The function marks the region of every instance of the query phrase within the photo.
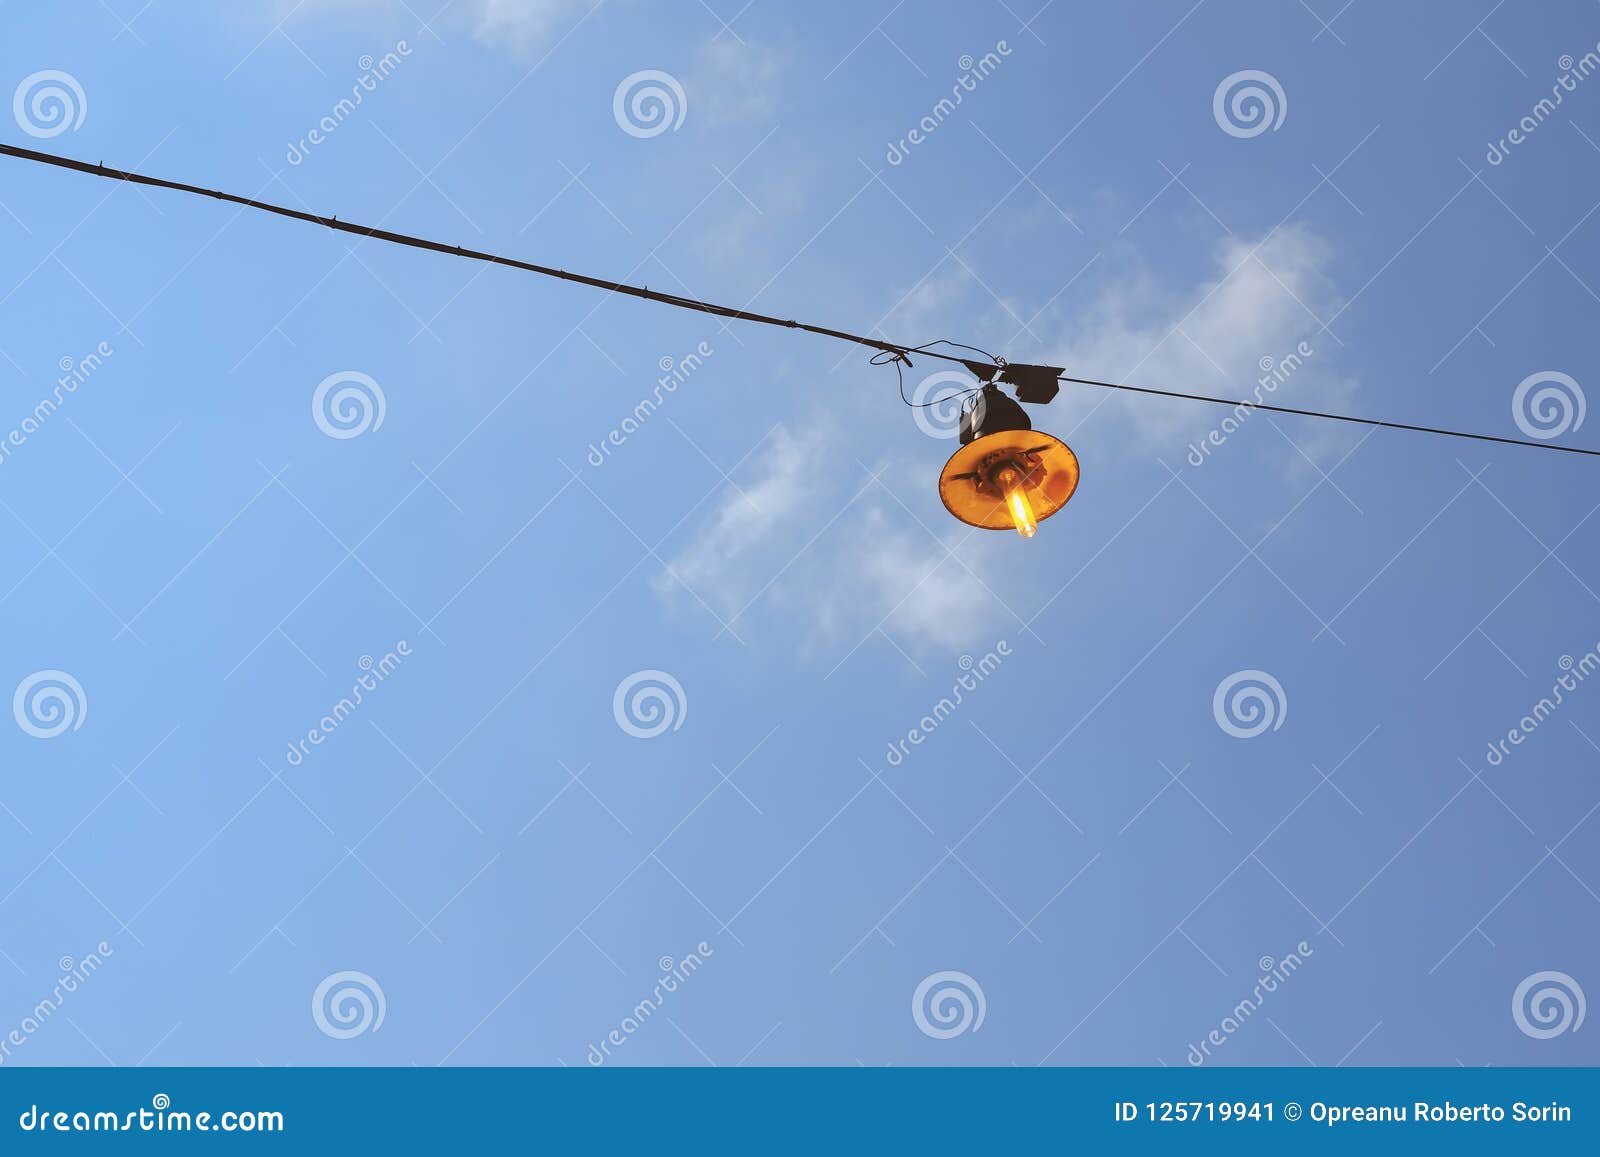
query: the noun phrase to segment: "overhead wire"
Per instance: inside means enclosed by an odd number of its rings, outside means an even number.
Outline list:
[[[897,388],[902,402],[909,407],[921,409],[946,406],[952,401],[964,403],[967,398],[982,391],[984,387],[981,383],[966,389],[943,393],[926,401],[914,402],[905,395],[902,365],[911,365],[909,354],[929,352],[929,347],[936,345],[947,345],[981,354],[991,360],[997,369],[1004,368],[1005,360],[979,348],[945,339],[936,340],[900,351],[876,353],[868,360],[873,365],[893,364],[897,374]]]
[[[937,405],[978,392],[982,387],[916,404],[905,397],[902,367],[912,365],[911,355],[973,366],[966,358],[929,348],[942,345],[982,354],[1000,368],[1007,361],[972,346],[942,338],[915,347],[838,329],[719,304],[492,253],[366,225],[229,192],[129,171],[0,142],[0,155],[116,181],[201,196],[349,234],[383,242],[501,266],[713,316],[801,331],[851,343],[876,351],[870,360],[875,364],[893,363],[900,378],[900,396],[907,405]],[[1600,450],[1385,420],[1077,377],[1062,373],[1056,379],[1062,382],[1167,398],[1270,411],[1281,414],[1599,457]]]

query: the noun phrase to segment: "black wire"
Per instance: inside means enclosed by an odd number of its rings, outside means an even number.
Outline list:
[[[729,307],[555,268],[483,251],[479,251],[338,219],[337,215],[325,217],[283,205],[175,181],[153,177],[16,146],[0,143],[1,155],[124,182],[204,196],[370,239],[500,265],[711,315],[804,331],[853,343],[888,353],[903,353],[906,348],[890,342],[825,327]],[[928,351],[927,356],[960,363],[960,357]]]
[[[129,183],[199,195],[363,237],[512,268],[711,315],[798,330],[852,343],[879,351],[871,359],[876,365],[892,360],[901,379],[901,398],[911,404],[904,396],[902,364],[910,365],[909,353],[964,364],[966,359],[927,348],[940,344],[984,354],[1000,367],[1004,360],[974,347],[942,339],[915,348],[844,331],[739,309],[480,251],[345,221],[231,193],[93,164],[46,152],[0,143],[0,155]],[[1600,450],[1481,434],[1129,385],[1061,375],[1059,381],[1143,394],[1236,407],[1243,406],[1284,414],[1600,457]]]
[[[1370,426],[1432,434],[1541,449],[1554,450],[1583,455],[1600,456],[1600,450],[1542,442],[1538,442],[1417,425],[1242,401],[1230,401],[1225,399],[1073,377],[1063,375],[1058,380],[1066,382],[1151,395],[1207,402],[1234,407],[1241,406],[1292,415],[1327,419]]]
[[[930,347],[937,345],[946,345],[981,354],[997,366],[1002,367],[1006,366],[1006,360],[978,347],[946,339],[937,339],[915,348],[908,352],[931,352]]]
[[[1005,367],[1005,360],[977,347],[944,339],[938,339],[903,351],[876,353],[868,360],[875,365],[893,364],[897,374],[897,385],[900,398],[905,405],[911,408],[930,408],[942,405],[954,399],[964,404],[966,399],[985,388],[980,384],[968,389],[941,395],[937,398],[920,403],[913,402],[905,396],[902,365],[912,365],[908,354],[930,352],[929,346],[946,345],[971,351],[989,358],[999,367]]]

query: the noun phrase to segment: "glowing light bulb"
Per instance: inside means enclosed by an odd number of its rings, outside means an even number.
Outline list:
[[[1025,538],[1033,537],[1037,529],[1037,522],[1024,488],[1022,476],[1014,467],[1005,466],[994,475],[994,482],[1001,490],[1016,531]]]

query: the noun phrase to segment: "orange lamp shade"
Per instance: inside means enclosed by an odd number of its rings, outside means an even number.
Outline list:
[[[1071,498],[1079,481],[1079,463],[1072,449],[1053,436],[1029,429],[1011,429],[983,435],[961,446],[949,459],[940,474],[939,495],[947,510],[961,522],[984,529],[1014,530],[1029,538],[1039,524],[1059,511]]]

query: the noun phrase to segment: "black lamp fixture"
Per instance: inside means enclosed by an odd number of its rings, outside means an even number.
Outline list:
[[[983,529],[1014,529],[1025,538],[1034,537],[1038,524],[1056,513],[1071,499],[1079,480],[1079,463],[1071,448],[1051,435],[1035,431],[1024,407],[1001,391],[997,381],[1013,385],[1020,400],[1038,404],[1048,403],[1059,389],[1060,368],[1011,364],[996,366],[968,362],[968,366],[986,382],[960,414],[960,448],[953,453],[940,473],[939,492],[946,509],[961,522]]]

